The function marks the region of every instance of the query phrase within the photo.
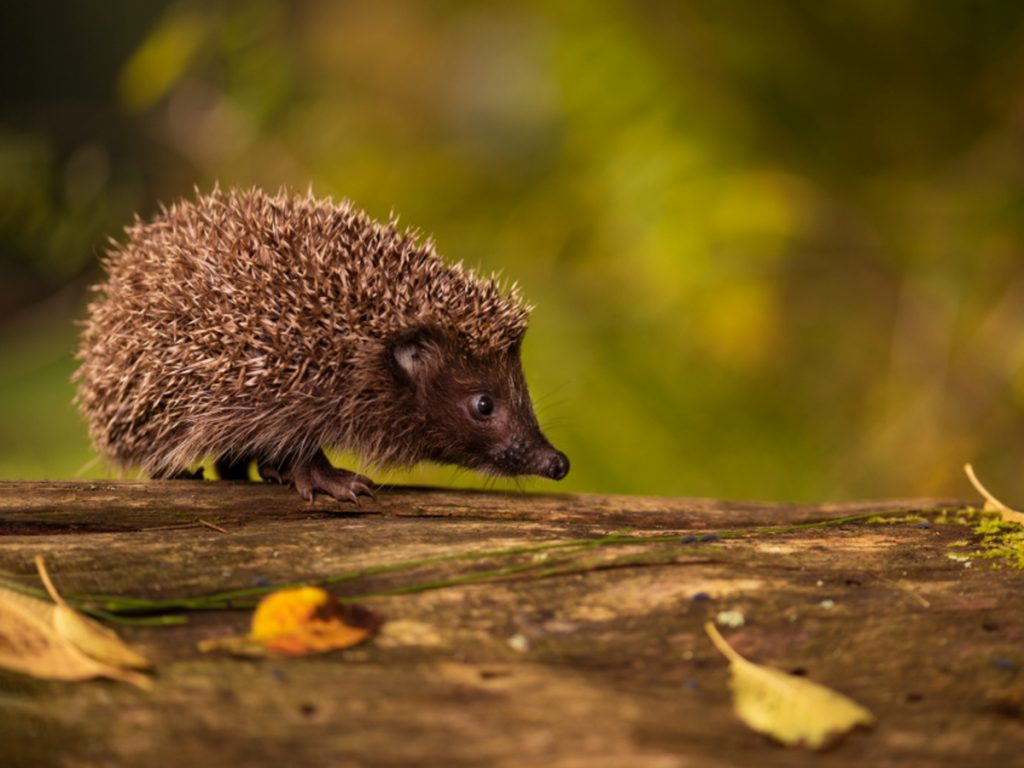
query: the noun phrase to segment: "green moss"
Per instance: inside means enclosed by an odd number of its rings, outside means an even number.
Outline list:
[[[937,524],[948,524],[950,523],[968,526],[973,526],[981,520],[993,514],[987,511],[971,508],[964,508],[960,509],[951,509],[939,510],[932,521]]]
[[[975,550],[949,557],[965,563],[975,560],[992,560],[994,568],[1003,566],[1024,569],[1024,527],[1014,523],[1004,522],[997,512],[983,509],[964,508],[936,510],[929,515],[933,524],[955,524],[968,527],[977,538],[973,542],[963,538],[947,544],[949,548],[971,548]],[[866,522],[878,524],[917,523],[927,519],[921,515],[910,514],[901,516],[875,516],[868,518]]]
[[[974,543],[963,540],[952,541],[948,546],[952,548],[974,547],[975,551],[965,553],[964,557],[973,559],[994,561],[994,567],[1005,566],[1015,568],[1024,569],[1024,526],[1003,521],[998,512],[983,509],[969,508],[960,510],[949,510],[939,513],[933,521],[937,523],[954,523],[968,526],[977,539]]]
[[[1017,524],[1004,522],[997,516],[982,518],[974,528],[974,533],[980,537],[979,550],[974,556],[982,559],[998,561],[998,564],[1020,569],[1024,569],[1024,527]]]
[[[909,514],[902,516],[884,516],[878,515],[867,518],[866,522],[870,524],[892,524],[913,523],[924,522],[926,518],[917,514]]]

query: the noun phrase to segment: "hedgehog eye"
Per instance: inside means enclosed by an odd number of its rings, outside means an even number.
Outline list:
[[[471,402],[471,413],[475,418],[483,420],[488,418],[493,414],[495,405],[493,399],[488,395],[482,394],[474,397]]]

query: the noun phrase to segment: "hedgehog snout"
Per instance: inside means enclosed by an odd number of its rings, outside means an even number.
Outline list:
[[[530,474],[546,477],[559,481],[566,476],[569,470],[569,461],[565,454],[552,446],[542,434],[533,440],[515,439],[505,446],[495,458],[495,465],[504,473],[513,475]]]
[[[547,462],[547,469],[543,474],[552,479],[557,480],[563,479],[568,473],[570,464],[566,455],[562,452],[552,448],[552,455]]]

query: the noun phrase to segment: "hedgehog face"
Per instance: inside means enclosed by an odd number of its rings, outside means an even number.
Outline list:
[[[506,351],[482,356],[467,354],[457,342],[436,329],[419,328],[400,337],[391,347],[392,368],[421,427],[419,434],[423,441],[423,459],[462,466],[504,476],[531,474],[561,479],[568,473],[568,459],[551,445],[537,423],[521,365],[518,343]]]

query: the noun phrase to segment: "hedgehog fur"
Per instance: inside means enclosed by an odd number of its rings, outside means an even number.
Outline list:
[[[497,436],[498,445],[484,447],[500,459],[454,456],[454,462],[515,475],[520,453],[532,451],[536,435],[552,451],[536,425],[517,358],[530,310],[514,287],[505,291],[498,280],[443,261],[431,244],[391,220],[381,224],[350,203],[291,194],[215,189],[211,194],[177,202],[146,223],[137,217],[121,243],[114,240],[104,262],[108,280],[96,287],[78,347],[77,400],[97,449],[120,466],[140,466],[152,477],[170,477],[204,458],[255,459],[270,466],[306,461],[323,447],[351,448],[375,465],[407,465],[425,459],[446,461],[441,433],[425,448],[425,434],[446,429],[417,414],[411,398],[397,395],[393,347],[411,329],[427,329],[448,346],[461,365],[509,382],[508,395],[522,410],[517,436]]]

